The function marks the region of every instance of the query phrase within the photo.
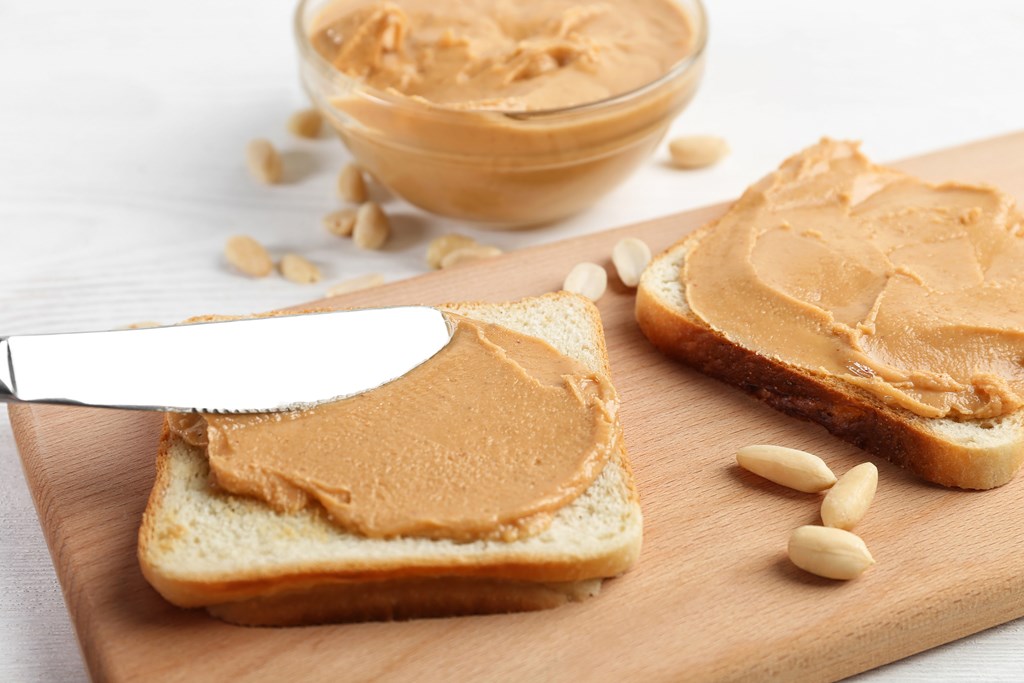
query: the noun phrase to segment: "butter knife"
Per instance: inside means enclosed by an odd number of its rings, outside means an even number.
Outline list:
[[[427,307],[409,306],[284,316],[128,330],[0,337],[0,402],[50,403],[114,408],[185,412],[198,411],[220,413],[280,411],[355,395],[396,379],[432,357],[449,342],[453,329],[441,311]]]

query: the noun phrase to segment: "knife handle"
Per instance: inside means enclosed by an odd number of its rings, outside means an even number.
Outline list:
[[[8,339],[5,337],[0,337],[0,403],[11,401],[15,399],[13,376],[13,362],[10,353]]]

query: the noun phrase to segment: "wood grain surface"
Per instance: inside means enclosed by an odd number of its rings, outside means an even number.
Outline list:
[[[607,582],[600,596],[586,602],[540,613],[284,629],[241,629],[165,603],[143,580],[135,558],[136,533],[152,480],[159,415],[53,407],[12,406],[9,412],[25,471],[90,671],[97,680],[203,681],[245,678],[355,680],[623,678],[633,680],[834,680],[1024,615],[1024,560],[1017,541],[1024,522],[1023,479],[988,492],[962,492],[926,484],[810,425],[783,416],[740,393],[663,358],[648,345],[632,320],[633,295],[613,279],[610,290],[600,302],[615,382],[622,396],[622,418],[645,513],[645,545],[639,564],[624,577]],[[819,498],[766,483],[734,466],[734,449],[755,442],[780,443],[820,453],[838,474],[867,459],[880,466],[878,499],[859,529],[879,564],[857,581],[838,583],[808,575],[788,564],[784,544],[792,527],[817,521]],[[638,236],[658,251],[723,211],[719,206],[509,254],[493,261],[424,276],[332,301],[339,306],[511,299],[557,289],[570,266],[583,259],[608,264],[610,249],[624,235]],[[916,159],[898,166],[930,179],[985,180],[1024,198],[1024,137],[1024,132]]]

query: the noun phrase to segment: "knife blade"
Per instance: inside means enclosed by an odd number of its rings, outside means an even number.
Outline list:
[[[295,315],[128,330],[0,337],[0,402],[32,402],[180,412],[274,412],[352,396],[400,377],[444,349],[452,336],[452,326],[439,310],[420,306],[397,307]]]

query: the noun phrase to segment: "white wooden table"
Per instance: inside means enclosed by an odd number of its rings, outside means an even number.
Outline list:
[[[332,182],[347,153],[331,138],[311,143],[288,138],[283,126],[289,113],[303,104],[290,35],[291,3],[233,0],[142,3],[131,0],[0,0],[0,334],[109,328],[149,319],[169,323],[197,313],[249,313],[318,298],[332,282],[370,271],[401,279],[424,271],[423,254],[428,238],[453,228],[508,249],[612,227],[733,197],[779,161],[822,135],[861,138],[869,155],[884,161],[1024,127],[1024,6],[1016,0],[965,2],[866,0],[852,3],[710,1],[711,42],[706,80],[696,100],[674,125],[675,132],[708,132],[726,136],[735,151],[714,169],[687,173],[671,170],[659,156],[588,212],[554,227],[523,233],[487,234],[424,214],[394,199],[385,206],[395,219],[397,237],[384,253],[365,253],[321,230],[319,217],[339,205]],[[0,421],[0,681],[75,681],[87,678],[5,419]],[[1015,622],[860,676],[861,681],[1024,680],[1024,622]],[[318,262],[326,276],[322,285],[299,286],[275,277],[253,282],[231,274],[220,257],[224,240],[237,231],[252,234],[277,251],[298,251]],[[303,177],[287,185],[265,189],[250,182],[241,152],[248,138],[268,136],[305,166]]]

